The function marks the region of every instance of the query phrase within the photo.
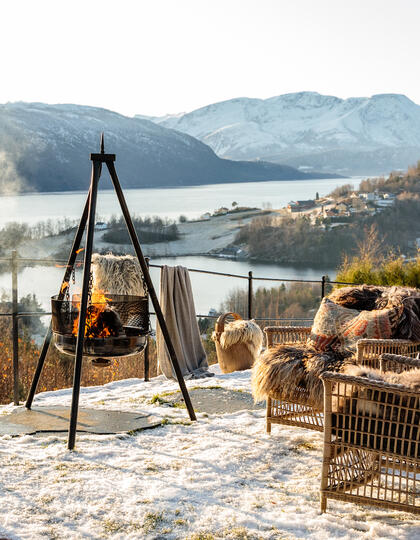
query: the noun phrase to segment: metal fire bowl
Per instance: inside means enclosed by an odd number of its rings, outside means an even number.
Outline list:
[[[148,336],[129,336],[121,335],[123,336],[98,338],[84,338],[83,355],[89,357],[113,357],[128,356],[136,354],[144,350]],[[61,334],[54,331],[55,345],[60,352],[74,356],[76,349],[76,343],[77,337],[70,334]]]
[[[115,312],[118,316],[122,329],[116,331],[117,336],[97,337],[84,337],[83,355],[96,358],[101,357],[109,358],[133,355],[142,351],[145,347],[149,330],[149,320],[148,301],[147,297],[112,294],[107,303]],[[57,295],[51,298],[52,314],[52,329],[57,349],[66,354],[75,356],[77,336],[73,335],[73,329],[79,314],[77,303],[67,300],[60,300]]]

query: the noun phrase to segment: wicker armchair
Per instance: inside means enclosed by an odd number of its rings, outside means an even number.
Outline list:
[[[297,388],[293,401],[283,399],[274,393],[267,397],[266,416],[266,432],[271,434],[271,424],[293,425],[323,432],[323,410],[309,405],[305,389]],[[403,340],[384,339],[380,340],[370,339],[360,339],[357,344],[357,350],[355,356],[355,363],[379,369],[379,358],[382,353],[396,353],[414,357],[420,352],[420,343]],[[311,331],[310,327],[301,326],[295,327],[288,326],[278,327],[273,326],[264,328],[267,348],[280,344],[300,344],[305,343]]]
[[[335,373],[327,372],[321,376],[324,384],[324,409],[325,413],[324,450],[321,485],[321,511],[326,512],[328,498],[351,502],[375,505],[420,514],[420,426],[420,392],[398,385]],[[392,369],[398,372],[420,367],[420,361],[396,355],[383,355],[382,368],[386,370]]]

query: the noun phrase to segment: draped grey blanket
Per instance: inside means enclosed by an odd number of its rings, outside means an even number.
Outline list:
[[[171,267],[163,266],[161,272],[160,295],[160,304],[183,376],[187,379],[212,376],[214,374],[208,371],[208,365],[205,351],[201,342],[188,270],[181,266]],[[157,323],[157,351],[159,367],[164,375],[169,378],[176,378],[163,336],[159,325]]]

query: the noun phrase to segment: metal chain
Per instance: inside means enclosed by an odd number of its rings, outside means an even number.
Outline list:
[[[88,294],[88,303],[91,304],[92,298],[93,280],[93,274],[91,271],[89,277]]]

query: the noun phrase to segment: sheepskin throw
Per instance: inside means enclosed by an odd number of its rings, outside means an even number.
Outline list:
[[[370,380],[382,382],[389,384],[395,384],[403,386],[411,391],[420,392],[420,370],[419,368],[401,372],[400,374],[392,371],[383,372],[377,369],[351,364],[342,367],[341,373],[351,376],[366,378]],[[339,410],[338,405],[336,405],[332,410]]]
[[[98,254],[92,254],[92,261],[93,279],[96,287],[103,290],[108,293],[113,294],[132,295],[145,296],[145,289],[143,279],[143,275],[137,258],[130,255],[118,256],[111,254],[102,255]]]
[[[325,371],[338,371],[347,363],[352,363],[349,359],[352,355],[349,351],[332,350],[324,351],[319,351],[306,345],[278,345],[268,349],[256,360],[252,372],[252,391],[255,401],[265,400],[269,396],[274,396],[279,399],[306,404],[322,410],[323,404],[323,385],[319,375]]]
[[[236,371],[245,370],[251,368],[259,354],[262,348],[263,334],[260,328],[254,320],[247,320],[239,319],[228,323],[223,326],[223,331],[218,330],[219,319],[212,337],[216,345],[218,361],[222,373],[230,373]]]
[[[252,355],[256,358],[261,351],[263,339],[263,334],[260,328],[254,320],[236,320],[226,324],[222,333],[220,334],[219,339],[220,344],[223,349],[227,349],[240,342],[244,344],[249,350]],[[217,338],[216,333],[214,331],[211,338],[215,341]]]

